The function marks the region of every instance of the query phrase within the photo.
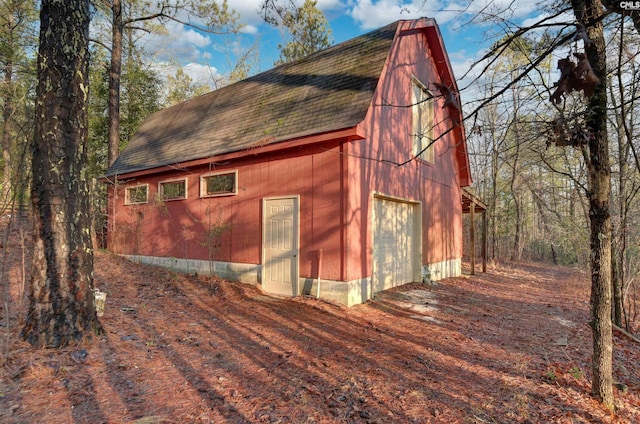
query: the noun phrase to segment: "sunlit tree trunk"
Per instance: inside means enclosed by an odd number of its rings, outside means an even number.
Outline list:
[[[22,335],[31,344],[41,347],[60,347],[89,338],[101,328],[96,316],[92,292],[93,274],[93,253],[91,244],[88,191],[85,175],[87,134],[89,0],[42,0],[40,16],[40,40],[38,56],[38,80],[35,109],[36,121],[33,149],[32,170],[33,177],[31,193],[34,217],[33,268],[29,291],[30,304]]]

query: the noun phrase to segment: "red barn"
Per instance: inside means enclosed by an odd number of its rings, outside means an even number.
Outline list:
[[[456,84],[439,30],[433,18],[399,21],[335,46],[153,114],[141,126],[129,144],[109,170],[109,248],[136,261],[172,267],[185,272],[214,273],[227,279],[260,284],[264,292],[292,296],[310,293],[348,305],[361,304],[377,292],[405,283],[460,275],[462,251],[462,188],[471,184],[470,172]]]

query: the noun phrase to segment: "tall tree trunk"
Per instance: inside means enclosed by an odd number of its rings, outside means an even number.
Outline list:
[[[4,11],[8,12],[6,17],[7,21],[3,28],[6,32],[4,55],[2,59],[4,79],[4,85],[2,97],[3,105],[2,115],[3,119],[2,126],[2,142],[3,176],[2,187],[0,204],[5,207],[9,204],[12,191],[12,183],[11,160],[10,155],[12,144],[12,127],[14,108],[13,102],[14,96],[14,70],[16,55],[18,34],[16,34],[16,19],[14,15],[16,10],[12,8]]]
[[[613,323],[620,327],[624,327],[623,318],[623,293],[622,288],[624,281],[624,260],[626,237],[623,231],[622,222],[619,222],[618,226],[612,225],[612,263],[611,267],[612,273],[612,299],[611,318]]]
[[[626,262],[629,201],[627,186],[628,162],[632,153],[639,171],[640,165],[633,144],[633,138],[632,133],[633,119],[629,119],[629,110],[633,110],[635,103],[633,99],[627,107],[627,93],[625,89],[622,66],[625,38],[624,16],[622,14],[620,28],[620,38],[618,56],[618,64],[616,72],[619,94],[619,105],[613,109],[619,111],[615,114],[618,131],[618,147],[619,177],[618,181],[619,191],[618,200],[619,204],[618,213],[618,230],[613,232],[615,238],[612,273],[613,300],[612,309],[612,318],[615,325],[628,327],[629,322],[624,303],[624,290],[626,278]],[[611,89],[611,97],[615,102],[616,97]]]
[[[499,157],[496,141],[495,132],[492,123],[490,132],[492,141],[491,154],[491,199],[489,205],[489,214],[491,221],[491,253],[490,255],[491,259],[495,259],[498,255],[497,250],[497,238],[498,240],[497,219],[497,183],[499,167],[498,163]]]
[[[514,204],[515,212],[515,232],[513,249],[511,259],[521,261],[524,246],[523,235],[523,213],[522,197],[520,192],[519,175],[520,171],[519,166],[520,143],[519,118],[519,104],[515,86],[511,89],[512,96],[513,118],[513,129],[514,147],[511,179],[510,184],[510,189]]]
[[[101,329],[95,311],[92,291],[93,275],[93,252],[91,244],[88,191],[85,174],[88,121],[87,117],[89,6],[88,0],[42,0],[40,16],[40,37],[35,112],[36,121],[33,148],[32,170],[33,176],[31,192],[34,215],[33,269],[29,290],[30,304],[22,336],[35,347],[60,347],[91,337],[92,333]]]
[[[0,194],[1,198],[0,203],[2,208],[5,208],[10,202],[12,190],[12,184],[11,159],[10,155],[11,149],[13,111],[13,94],[12,89],[13,85],[13,63],[10,59],[4,66],[4,79],[5,91],[3,97],[3,104],[2,143],[3,171],[2,190]]]
[[[519,134],[518,135],[517,123],[514,123],[515,133],[514,133],[516,140],[512,166],[512,172],[510,184],[510,189],[514,204],[515,211],[515,229],[513,250],[512,252],[511,259],[517,261],[521,261],[524,246],[523,233],[523,227],[524,223],[523,214],[524,214],[519,179],[519,158],[520,142],[518,138]],[[517,112],[517,107],[513,109]],[[518,119],[516,116],[514,119]]]
[[[522,254],[524,249],[523,242],[523,219],[522,200],[515,185],[515,175],[514,178],[511,182],[511,188],[515,211],[515,229],[513,250],[511,256],[511,260],[516,261],[522,260]]]
[[[618,144],[619,166],[618,183],[619,195],[617,196],[618,202],[618,221],[617,228],[612,227],[613,246],[615,247],[612,252],[612,319],[615,324],[621,327],[623,326],[623,287],[626,276],[625,269],[625,257],[627,248],[626,244],[627,238],[627,210],[626,181],[628,169],[627,163],[628,157],[627,151],[628,147],[622,120],[625,119],[621,114],[616,114],[616,119],[618,127]],[[624,112],[624,106],[621,106]]]
[[[123,32],[124,26],[122,12],[121,0],[113,0],[112,7],[113,18],[112,25],[112,46],[109,76],[108,113],[108,140],[107,165],[111,166],[117,158],[119,153],[120,137],[120,93],[122,62],[123,46]]]
[[[572,7],[577,20],[588,28],[588,34],[592,42],[586,49],[587,56],[595,73],[601,80],[589,101],[586,119],[587,129],[592,132],[588,145],[589,201],[591,264],[591,322],[593,342],[592,373],[593,371],[592,395],[609,408],[613,410],[612,367],[611,274],[611,229],[610,204],[611,176],[606,122],[607,116],[607,106],[606,87],[607,82],[605,44],[602,24],[600,18],[603,12],[601,0],[572,0]]]

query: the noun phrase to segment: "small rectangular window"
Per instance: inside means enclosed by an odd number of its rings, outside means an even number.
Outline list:
[[[201,178],[201,197],[210,197],[234,195],[237,194],[237,171],[233,171],[231,172],[227,172],[203,175]]]
[[[143,204],[148,202],[148,184],[144,184],[125,188],[125,204],[128,205],[139,204]]]
[[[161,200],[172,200],[187,199],[187,192],[186,188],[187,182],[186,178],[178,180],[164,181],[159,183],[159,192]]]
[[[412,153],[414,157],[418,157],[429,162],[434,162],[434,148],[433,144],[434,130],[434,100],[433,96],[425,86],[421,82],[414,78],[413,80],[412,99],[413,142]]]

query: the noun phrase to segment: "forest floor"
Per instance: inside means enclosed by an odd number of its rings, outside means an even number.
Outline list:
[[[372,302],[349,308],[307,297],[289,299],[266,295],[254,286],[186,275],[133,263],[100,251],[95,258],[95,285],[108,294],[104,316],[100,320],[106,332],[86,345],[58,350],[35,350],[18,338],[26,304],[17,297],[19,283],[12,284],[11,303],[3,305],[2,363],[0,369],[0,423],[506,423],[640,423],[640,344],[618,333],[614,335],[615,414],[603,409],[590,395],[589,276],[585,271],[537,264],[504,264],[491,266],[488,272],[444,280],[432,285],[411,284],[378,294]],[[19,265],[11,272],[11,281],[21,281]]]

